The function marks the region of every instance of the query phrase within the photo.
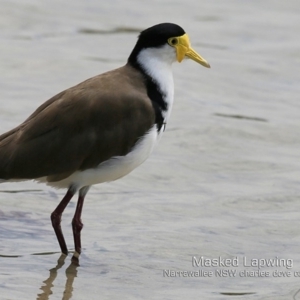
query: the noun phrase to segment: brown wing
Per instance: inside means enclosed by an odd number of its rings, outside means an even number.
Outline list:
[[[31,179],[46,176],[63,179],[75,171],[95,167],[100,163],[114,156],[126,155],[132,148],[140,137],[144,135],[154,123],[155,119],[153,108],[150,100],[147,96],[142,74],[127,65],[118,69],[92,78],[53,97],[38,108],[26,121],[16,128],[0,136],[0,179]]]

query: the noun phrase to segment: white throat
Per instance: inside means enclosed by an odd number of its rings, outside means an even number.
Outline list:
[[[175,48],[166,45],[159,48],[147,48],[142,50],[137,56],[137,60],[147,74],[155,81],[164,97],[164,102],[165,100],[168,106],[167,111],[163,112],[163,116],[166,122],[171,112],[173,102],[174,92],[174,86],[172,70],[172,63],[176,61],[176,57]]]

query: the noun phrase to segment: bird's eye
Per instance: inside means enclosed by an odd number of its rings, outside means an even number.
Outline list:
[[[178,39],[176,38],[171,38],[169,41],[170,45],[174,46],[178,44]]]

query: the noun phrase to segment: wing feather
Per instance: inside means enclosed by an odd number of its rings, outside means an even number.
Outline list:
[[[142,136],[151,128],[155,121],[155,116],[151,102],[147,95],[142,75],[127,65],[113,71],[94,77],[55,96],[44,103],[23,123],[14,129],[0,136],[0,179],[32,179],[45,176],[62,179],[76,171],[95,167],[102,162],[114,156],[126,155],[133,147],[138,140]]]

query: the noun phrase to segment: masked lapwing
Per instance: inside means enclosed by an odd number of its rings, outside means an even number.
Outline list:
[[[61,217],[64,210],[76,192],[80,193],[72,222],[75,250],[72,260],[76,263],[81,252],[81,242],[80,233],[82,228],[81,215],[84,199],[90,187],[95,184],[113,181],[127,175],[147,159],[164,131],[169,118],[173,102],[174,85],[171,66],[173,62],[189,58],[209,69],[209,63],[192,49],[188,36],[180,26],[169,23],[162,23],[149,28],[141,32],[136,44],[124,66],[91,78],[56,95],[43,104],[20,125],[0,136],[0,182],[27,180],[36,180],[57,188],[68,189],[66,194],[51,215],[52,224],[62,252],[67,255],[68,251],[61,227]]]

